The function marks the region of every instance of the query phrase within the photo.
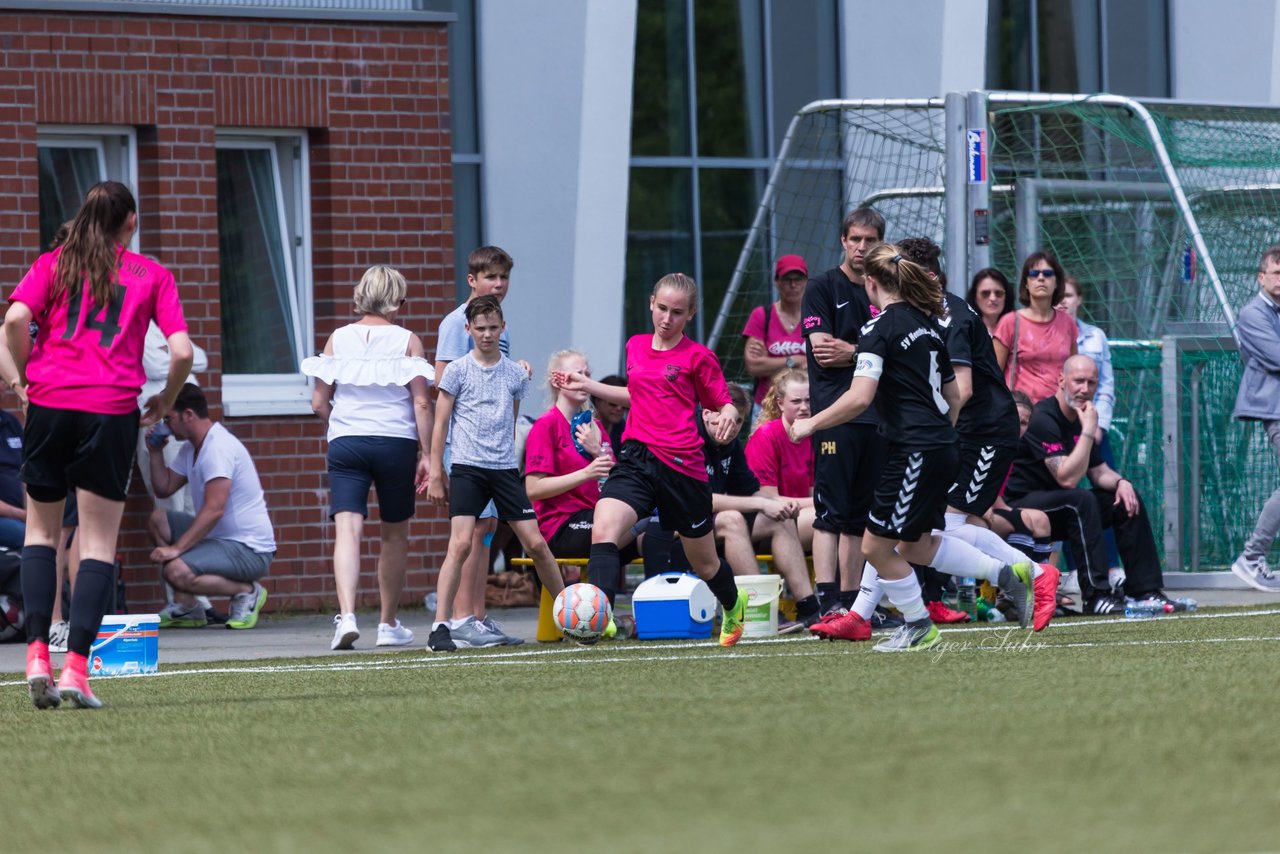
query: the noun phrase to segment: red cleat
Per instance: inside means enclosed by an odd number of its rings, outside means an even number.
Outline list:
[[[31,641],[27,646],[26,674],[30,697],[34,706],[40,709],[58,708],[61,700],[57,687],[53,684],[48,644],[40,641]]]
[[[1057,593],[1060,577],[1060,571],[1055,567],[1048,564],[1040,564],[1042,571],[1041,575],[1034,580],[1033,588],[1034,594],[1033,621],[1033,630],[1037,632],[1043,630],[1050,622],[1054,615],[1058,601]]]
[[[818,637],[833,641],[837,639],[852,641],[868,641],[871,637],[872,631],[870,623],[854,612],[850,611],[834,619],[813,625],[810,629],[811,633]]]
[[[842,617],[848,612],[842,607],[837,606],[823,614],[817,621],[810,626],[811,630],[815,626],[831,622]]]
[[[971,618],[968,613],[949,608],[942,601],[926,602],[926,609],[933,622],[937,624],[951,624],[968,622]]]

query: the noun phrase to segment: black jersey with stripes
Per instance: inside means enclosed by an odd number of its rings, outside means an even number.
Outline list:
[[[863,286],[852,281],[839,266],[810,278],[806,286],[802,304],[801,329],[807,341],[813,333],[824,333],[857,345],[861,328],[872,319],[875,312]],[[816,414],[829,406],[849,389],[855,366],[823,367],[818,364],[809,345],[806,350],[812,412]],[[877,424],[879,420],[874,404],[856,419],[854,423]]]
[[[964,299],[950,292],[945,292],[946,314],[937,321],[943,332],[949,357],[953,365],[970,367],[972,379],[972,396],[961,411],[956,427],[960,435],[973,442],[999,447],[1016,448],[1019,443],[1019,427],[1017,410],[998,363],[990,335],[980,316]]]
[[[855,376],[878,379],[876,399],[880,414],[880,433],[895,445],[910,447],[936,447],[955,443],[958,437],[947,414],[948,406],[941,393],[942,385],[954,380],[954,373],[943,338],[935,321],[909,303],[898,302],[890,305],[861,329]]]

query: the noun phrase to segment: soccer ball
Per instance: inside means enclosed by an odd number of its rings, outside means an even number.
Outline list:
[[[593,644],[599,640],[611,620],[611,609],[606,595],[600,588],[588,583],[578,583],[567,586],[556,598],[553,611],[556,624],[569,639],[585,644]]]
[[[0,593],[0,642],[6,642],[23,639],[24,614],[21,608],[20,602],[21,601]]]

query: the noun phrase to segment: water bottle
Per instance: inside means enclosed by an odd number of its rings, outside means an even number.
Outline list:
[[[146,437],[146,444],[151,448],[158,448],[162,447],[169,436],[171,436],[171,431],[167,423],[161,421],[155,425],[153,429]]]
[[[437,591],[432,591],[426,595],[424,602],[425,609],[429,612],[433,612],[436,610],[437,602]]]
[[[1177,597],[1171,599],[1165,606],[1166,613],[1174,613],[1193,612],[1197,610],[1198,604],[1196,600],[1186,597]]]
[[[957,609],[969,615],[971,622],[977,622],[978,618],[976,578],[972,577],[959,577],[956,582],[957,588],[956,605]]]
[[[1124,613],[1125,619],[1148,619],[1163,616],[1165,612],[1164,602],[1160,600],[1148,598],[1140,600],[1126,599]]]

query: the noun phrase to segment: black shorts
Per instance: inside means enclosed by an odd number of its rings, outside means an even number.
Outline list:
[[[601,498],[612,498],[624,502],[634,510],[638,518],[648,518],[656,505],[661,527],[665,530],[673,530],[688,538],[697,538],[713,532],[711,491],[709,482],[700,481],[672,469],[663,463],[640,441],[630,440],[624,443],[618,462],[610,472],[601,493]]]
[[[449,514],[451,518],[457,516],[470,516],[478,518],[491,499],[498,509],[498,518],[504,521],[536,520],[536,516],[517,469],[492,470],[454,462],[449,477]]]
[[[138,410],[122,414],[99,414],[52,408],[29,404],[24,431],[23,459],[20,476],[33,500],[48,503],[64,500],[69,490],[82,489],[112,501],[124,501],[128,492],[136,448],[140,414]]]
[[[590,555],[594,509],[583,509],[571,514],[568,518],[553,534],[547,541],[552,553],[558,558],[588,559]],[[629,545],[619,548],[620,562],[625,565],[639,556],[638,542],[633,540]]]
[[[931,531],[944,528],[947,494],[955,478],[960,453],[954,444],[936,448],[913,448],[891,445],[879,484],[875,491],[872,507],[868,515],[867,530],[886,539],[914,542]]]
[[[889,444],[879,433],[876,424],[846,423],[813,434],[812,441],[815,457],[814,501],[816,515],[814,525],[817,530],[859,536],[864,532],[875,486],[879,481]]]
[[[328,444],[327,467],[331,494],[330,518],[340,512],[356,512],[367,518],[370,485],[376,489],[381,521],[395,523],[410,519],[415,513],[416,496],[414,485],[418,456],[418,444],[414,439],[371,436],[343,436]]]
[[[1017,447],[1001,447],[967,441],[962,438],[959,442],[959,466],[955,480],[949,491],[948,505],[964,512],[981,517],[994,505],[1017,452]]]

